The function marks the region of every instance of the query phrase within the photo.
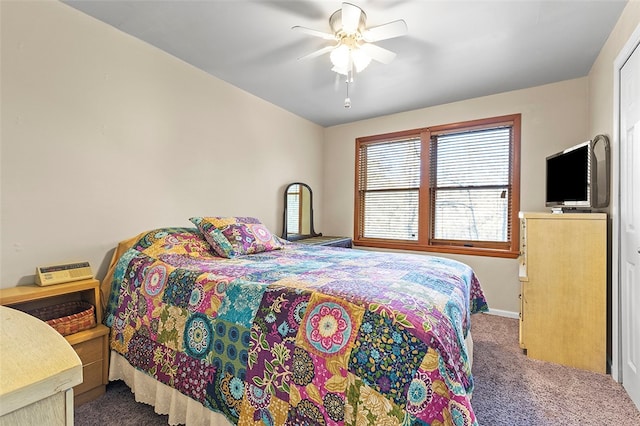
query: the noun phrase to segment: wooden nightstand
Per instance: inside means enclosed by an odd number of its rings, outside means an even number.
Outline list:
[[[0,289],[0,305],[6,305],[22,311],[26,311],[59,303],[77,300],[85,301],[95,306],[97,327],[78,332],[64,337],[72,346],[82,361],[83,369],[83,382],[74,387],[74,405],[77,406],[94,399],[105,393],[108,376],[108,345],[109,329],[102,324],[102,312],[100,296],[100,281],[93,279],[85,280],[42,287],[35,285],[20,286],[11,288]]]

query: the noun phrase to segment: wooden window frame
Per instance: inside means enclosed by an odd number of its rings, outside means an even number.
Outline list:
[[[508,115],[415,129],[357,138],[355,146],[354,231],[353,246],[389,249],[448,253],[455,254],[515,258],[519,256],[519,223],[518,216],[520,201],[520,160],[521,114]],[[508,216],[510,233],[509,242],[475,242],[474,246],[467,246],[463,241],[431,240],[433,221],[431,215],[430,156],[430,145],[432,135],[493,128],[508,125],[512,127],[510,184],[512,189],[511,198],[511,209]],[[397,240],[363,237],[361,229],[363,211],[359,189],[360,174],[359,157],[361,146],[377,142],[400,140],[417,137],[421,138],[421,171],[419,195],[419,224],[417,241]]]

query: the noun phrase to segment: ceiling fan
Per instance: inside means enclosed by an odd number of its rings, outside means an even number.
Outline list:
[[[408,30],[405,20],[396,20],[378,26],[366,28],[366,14],[361,8],[351,3],[343,2],[342,8],[334,12],[329,19],[329,24],[333,34],[300,26],[293,26],[293,30],[336,42],[336,44],[324,47],[316,51],[301,57],[298,59],[310,59],[329,53],[332,64],[332,71],[347,76],[347,97],[345,101],[345,107],[350,108],[350,100],[348,96],[348,83],[353,82],[353,73],[363,71],[373,59],[384,64],[390,63],[397,55],[393,52],[372,43],[405,35]]]

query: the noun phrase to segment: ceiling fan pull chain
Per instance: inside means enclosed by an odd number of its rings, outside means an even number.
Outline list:
[[[347,77],[346,84],[346,97],[344,103],[344,107],[348,109],[351,107],[351,101],[349,95],[349,77]]]

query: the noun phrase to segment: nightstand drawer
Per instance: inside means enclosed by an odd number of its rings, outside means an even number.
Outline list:
[[[99,386],[103,384],[102,381],[103,361],[101,360],[96,362],[83,366],[83,383],[74,387],[74,394],[79,395],[87,391]]]
[[[97,338],[93,339],[73,345],[73,349],[75,350],[82,362],[83,366],[98,361],[102,360],[103,352],[103,340],[102,336]]]

